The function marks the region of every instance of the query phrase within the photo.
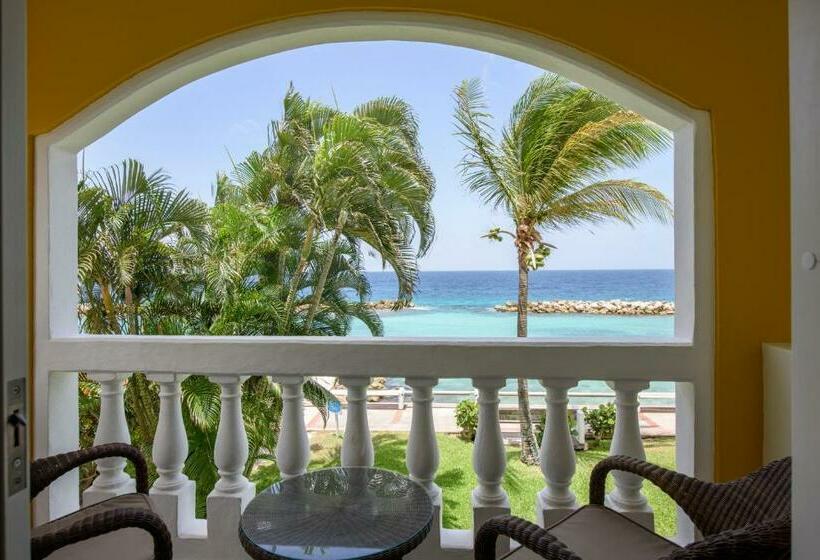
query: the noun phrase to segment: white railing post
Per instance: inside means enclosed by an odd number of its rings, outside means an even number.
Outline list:
[[[638,394],[649,387],[649,383],[644,381],[616,381],[607,383],[616,392],[616,422],[609,455],[625,455],[640,459],[645,459],[645,453],[641,437]],[[615,489],[605,498],[607,506],[626,515],[650,529],[654,529],[654,519],[653,512],[642,492],[643,479],[635,475],[613,470]]]
[[[570,488],[576,468],[576,458],[568,420],[568,390],[577,385],[577,380],[561,379],[544,379],[540,382],[545,388],[546,413],[545,428],[540,448],[540,457],[541,469],[546,483],[545,487],[538,495],[536,504],[538,519],[542,526],[547,527],[560,520],[578,507],[576,497]]]
[[[100,383],[100,413],[94,440],[94,446],[109,443],[131,443],[130,436],[125,414],[124,397],[124,384],[130,373],[112,373],[89,374],[89,378]],[[96,467],[98,474],[90,487],[83,492],[83,504],[87,506],[118,495],[135,492],[136,482],[125,471],[127,460],[118,456],[96,460]]]
[[[345,467],[363,466],[372,467],[374,463],[374,451],[368,423],[367,410],[367,389],[371,380],[367,377],[341,377],[340,382],[347,387],[347,411],[344,435],[341,453],[341,464]]]
[[[587,427],[585,414],[583,408],[579,407],[574,410],[576,422],[576,430],[578,435],[577,440],[578,443],[586,449],[586,431]]]
[[[214,451],[214,462],[217,467],[219,478],[214,488],[207,498],[207,527],[208,541],[218,546],[220,554],[226,557],[236,556],[241,550],[236,529],[240,521],[241,513],[255,495],[255,487],[243,474],[248,455],[248,441],[243,419],[241,399],[242,383],[246,377],[232,374],[208,376],[211,381],[220,385],[221,393],[220,421],[217,432]]]
[[[185,461],[188,455],[188,441],[183,419],[181,397],[181,383],[188,375],[166,373],[162,374],[147,374],[147,378],[158,383],[160,404],[158,421],[152,449],[152,457],[159,476],[150,490],[154,505],[165,521],[173,535],[190,532],[195,519],[196,485],[183,472]]]
[[[300,377],[273,377],[274,381],[278,382],[281,386],[283,403],[281,424],[275,454],[281,477],[286,479],[305,474],[310,459],[309,440],[305,425],[303,388],[304,378]]]
[[[472,493],[473,521],[474,533],[486,521],[493,516],[506,514],[510,512],[509,498],[502,485],[506,464],[506,456],[499,418],[499,390],[505,386],[505,379],[473,379],[473,385],[478,391],[479,418],[473,452],[473,467],[478,479],[478,484]],[[509,543],[507,539],[498,539],[499,552],[508,549]]]
[[[434,508],[434,517],[430,533],[421,548],[429,552],[428,546],[436,549],[440,546],[441,526],[441,488],[434,482],[439,464],[439,453],[436,436],[433,415],[433,389],[438,383],[438,379],[424,378],[407,378],[406,382],[412,389],[412,415],[410,432],[406,452],[406,462],[410,478],[423,486],[429,494],[433,502]]]

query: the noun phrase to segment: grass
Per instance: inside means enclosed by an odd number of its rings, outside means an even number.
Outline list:
[[[440,453],[440,463],[436,483],[442,488],[443,504],[443,523],[446,528],[467,529],[472,526],[471,493],[476,484],[476,477],[471,466],[473,444],[453,435],[437,434]],[[508,447],[504,487],[509,495],[512,513],[530,520],[535,520],[535,497],[544,487],[543,476],[539,468],[522,464],[519,460],[519,450],[515,447]],[[405,455],[408,433],[374,433],[375,466],[407,474]],[[663,535],[674,535],[676,531],[676,510],[673,502],[655,486],[647,482],[644,486],[644,491],[655,513],[655,529]],[[341,439],[332,433],[313,433],[311,439],[311,461],[309,470],[340,465]],[[572,488],[581,504],[588,503],[588,479],[593,466],[608,455],[609,442],[605,441],[597,448],[577,453],[577,466]],[[647,460],[668,468],[674,468],[674,437],[645,440]],[[250,477],[260,491],[280,478],[275,463],[259,464]],[[608,488],[613,484],[610,476]]]

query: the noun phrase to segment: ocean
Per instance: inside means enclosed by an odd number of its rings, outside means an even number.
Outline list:
[[[386,337],[514,337],[516,333],[516,314],[495,312],[493,306],[517,299],[517,271],[430,271],[420,273],[420,280],[413,308],[396,312],[380,311]],[[674,270],[542,270],[529,273],[529,295],[531,301],[564,299],[573,300],[655,300],[674,301]],[[609,338],[638,337],[671,337],[674,332],[674,316],[631,316],[530,313],[528,321],[529,336],[548,338],[583,337]],[[393,272],[367,272],[372,288],[371,300],[394,299],[398,290]],[[444,390],[461,390],[471,388],[470,379],[442,379],[437,388]],[[600,380],[582,380],[574,392],[604,392],[610,389]],[[652,382],[649,392],[674,392],[674,384],[666,382]],[[350,336],[370,336],[363,324],[356,320]],[[572,397],[572,403],[593,405],[608,399]],[[670,404],[668,399],[642,399],[645,404]],[[403,382],[401,378],[389,378],[388,384],[394,386]],[[536,381],[532,381],[532,390],[544,390]],[[508,380],[507,390],[514,390],[514,380]]]

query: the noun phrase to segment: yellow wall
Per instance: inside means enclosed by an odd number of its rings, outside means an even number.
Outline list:
[[[602,58],[692,106],[711,111],[713,124],[716,206],[716,476],[723,480],[750,470],[760,464],[762,432],[761,342],[789,340],[789,311],[787,37],[786,2],[782,0],[690,0],[674,2],[651,0],[589,0],[585,2],[542,0],[416,0],[412,1],[368,0],[205,0],[77,1],[29,0],[29,122],[31,135],[45,133],[134,74],[192,46],[225,33],[287,17],[346,9],[390,9],[445,13],[495,22],[547,36]]]

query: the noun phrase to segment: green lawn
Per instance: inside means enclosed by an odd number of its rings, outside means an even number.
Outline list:
[[[439,434],[438,439],[441,460],[436,481],[443,491],[443,523],[446,528],[468,529],[472,524],[470,501],[471,490],[476,484],[476,478],[471,466],[472,444],[453,435]],[[519,461],[517,447],[508,447],[504,486],[510,497],[512,514],[535,520],[535,496],[544,486],[543,476],[538,467],[525,466]],[[374,433],[375,466],[406,473],[405,454],[407,433]],[[339,465],[341,441],[334,433],[314,433],[311,437],[311,462],[309,468],[314,469]],[[581,504],[588,502],[588,479],[593,466],[608,455],[609,442],[602,442],[599,448],[578,453],[577,468],[572,488]],[[645,492],[655,512],[656,530],[665,535],[673,535],[676,531],[676,514],[674,503],[650,483],[645,483]],[[658,438],[645,441],[647,460],[674,469],[674,438]],[[261,464],[251,477],[259,490],[266,488],[278,479],[278,470],[274,464]],[[612,485],[611,476],[608,485]]]

